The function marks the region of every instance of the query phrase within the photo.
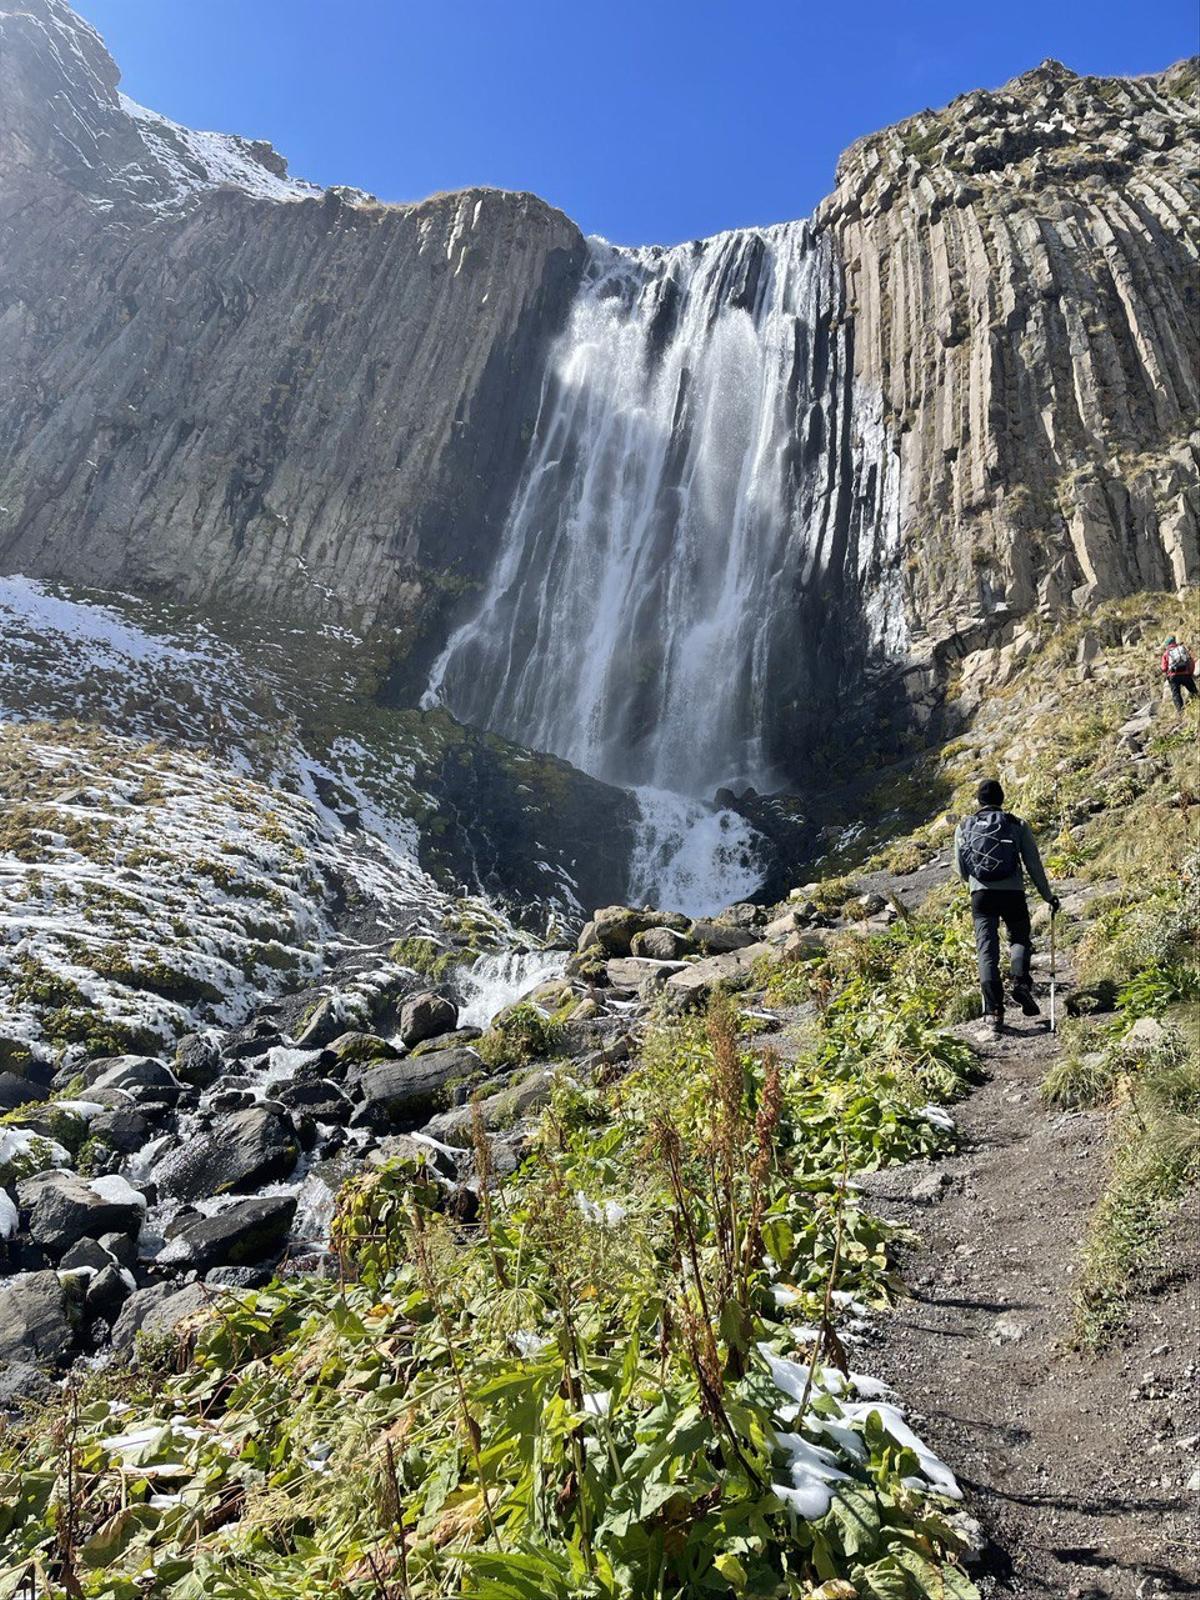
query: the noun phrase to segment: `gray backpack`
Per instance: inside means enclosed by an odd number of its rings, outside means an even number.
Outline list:
[[[968,874],[982,884],[996,883],[1017,875],[1020,870],[1021,859],[1016,819],[1002,810],[984,809],[965,819],[960,834],[960,855],[962,863]]]

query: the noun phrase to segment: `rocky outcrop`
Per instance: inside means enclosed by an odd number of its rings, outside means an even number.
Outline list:
[[[390,207],[353,192],[293,184],[270,146],[173,128],[120,97],[117,70],[95,33],[59,0],[0,0],[0,365],[7,378],[0,437],[0,559],[6,569],[270,606],[286,612],[427,625],[445,598],[479,575],[493,548],[538,399],[543,347],[562,319],[584,259],[583,237],[565,217],[533,196],[478,189]]]
[[[936,630],[1003,600],[1016,611],[1150,588],[1175,588],[1200,576],[1197,542],[1197,318],[1196,61],[1140,79],[1087,78],[1049,61],[994,93],[979,91],[856,143],[839,164],[836,191],[818,212],[819,223],[834,232],[844,264],[860,401],[879,405],[879,423],[896,473],[907,608],[916,629]]]

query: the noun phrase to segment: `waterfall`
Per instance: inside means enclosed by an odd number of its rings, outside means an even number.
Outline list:
[[[638,867],[641,886],[677,887],[678,875],[663,849],[665,806],[645,800],[650,790],[701,800],[722,785],[780,786],[780,747],[813,691],[796,622],[801,594],[818,590],[825,566],[846,559],[850,540],[850,355],[842,320],[841,279],[829,242],[803,222],[672,247],[625,250],[594,240],[587,277],[550,359],[531,453],[491,573],[474,613],[452,634],[432,673],[427,702],[443,701],[463,720],[492,728],[527,746],[552,751],[602,779],[641,790],[646,829]],[[720,828],[710,829],[715,880],[723,882],[738,854]],[[680,847],[694,855],[693,826],[686,825]]]

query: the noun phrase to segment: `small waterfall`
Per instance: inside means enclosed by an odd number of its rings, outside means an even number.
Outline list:
[[[563,951],[510,949],[499,953],[480,955],[459,981],[459,1025],[486,1029],[494,1016],[502,1009],[520,998],[539,983],[563,975],[567,957]]]
[[[527,746],[554,752],[601,779],[642,790],[645,830],[636,871],[665,904],[688,876],[694,897],[708,898],[701,882],[745,881],[729,864],[734,822],[692,812],[689,837],[669,860],[663,840],[689,813],[665,805],[662,792],[700,800],[724,784],[779,788],[783,761],[796,772],[794,735],[815,692],[800,605],[817,593],[816,626],[837,635],[836,600],[822,591],[827,568],[858,573],[878,559],[877,529],[896,484],[886,465],[861,470],[864,443],[851,414],[852,375],[839,269],[828,241],[803,222],[735,233],[669,249],[619,249],[594,240],[588,275],[551,357],[529,460],[489,579],[475,613],[453,633],[434,669],[425,703],[444,702],[463,720],[495,729]]]
[[[745,820],[732,811],[714,809],[702,802],[668,791],[644,787],[635,791],[641,814],[638,844],[631,864],[629,898],[633,904],[669,908],[693,917],[706,916],[753,893],[763,877],[758,836]]]

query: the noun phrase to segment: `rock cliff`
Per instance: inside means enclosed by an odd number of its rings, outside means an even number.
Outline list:
[[[398,206],[296,180],[269,144],[185,129],[126,100],[103,42],[62,0],[0,0],[0,366],[8,380],[0,424],[0,569],[344,622],[388,638],[392,696],[411,700],[431,659],[490,571],[529,454],[551,346],[578,300],[589,251],[572,222],[534,196],[477,189]],[[855,658],[895,657],[1003,609],[1013,615],[1197,578],[1196,63],[1138,80],[1083,78],[1049,62],[997,92],[976,92],[859,142],[842,158],[835,190],[814,217],[813,247],[829,254],[831,284],[794,364],[837,376],[836,407],[787,403],[783,526],[834,529],[821,586],[777,584],[779,605],[824,660],[832,618]],[[762,296],[764,241],[748,233],[737,259],[756,263],[744,292]],[[862,698],[854,667],[838,658],[830,672],[852,704]],[[824,692],[793,698],[845,714]],[[790,721],[774,744],[806,743]]]
[[[860,391],[882,399],[882,422],[897,463],[909,617],[935,628],[947,618],[1006,602],[1016,611],[1150,588],[1174,588],[1197,578],[1197,280],[1196,61],[1141,79],[1086,78],[1050,61],[994,93],[976,92],[855,144],[840,162],[835,193],[818,209],[818,222],[834,232],[844,264]]]
[[[562,319],[584,257],[582,236],[566,218],[533,196],[480,190],[437,196],[416,205],[383,206],[354,191],[321,191],[286,178],[286,164],[267,145],[177,128],[120,97],[117,70],[97,36],[58,0],[0,4],[0,366],[9,377],[0,428],[0,559],[7,570],[169,592],[184,599],[226,598],[305,615],[333,614],[394,625],[434,614],[445,589],[471,581],[491,552],[538,399],[543,347]]]

